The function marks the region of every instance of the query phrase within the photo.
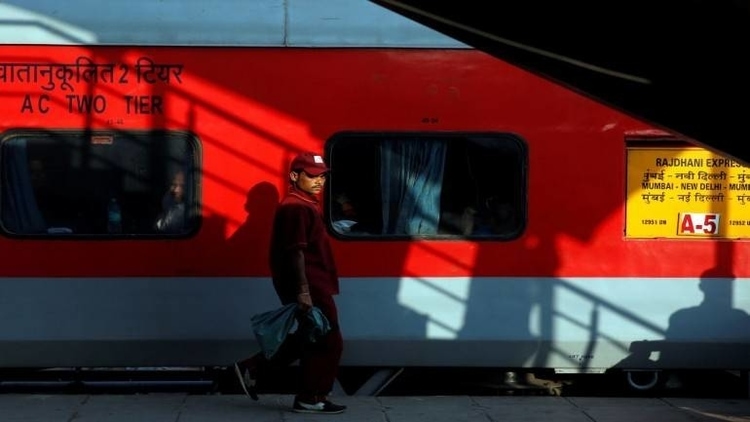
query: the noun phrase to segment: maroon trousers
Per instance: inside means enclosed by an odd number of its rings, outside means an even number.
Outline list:
[[[321,310],[329,322],[331,329],[327,334],[319,338],[313,343],[309,342],[304,334],[296,334],[306,330],[298,329],[295,333],[288,335],[285,341],[267,363],[272,367],[285,367],[300,359],[301,381],[298,395],[306,401],[316,401],[320,400],[331,392],[337,376],[339,364],[343,349],[343,342],[338,320],[338,315],[336,306],[332,296],[328,295],[320,296],[316,295],[312,298],[314,306]],[[282,298],[282,304],[296,303],[296,298]],[[262,354],[257,354],[254,358],[262,359]],[[308,321],[304,317],[297,321]]]

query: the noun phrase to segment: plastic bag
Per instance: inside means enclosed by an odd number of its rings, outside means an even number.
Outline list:
[[[269,360],[277,351],[295,325],[297,309],[297,304],[292,303],[274,310],[254,315],[251,319],[253,332],[265,357]],[[326,334],[330,329],[330,323],[322,312],[317,307],[313,307],[304,317],[308,320],[302,324],[307,340],[314,343],[318,337]]]

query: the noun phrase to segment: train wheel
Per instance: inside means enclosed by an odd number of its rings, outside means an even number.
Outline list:
[[[658,390],[664,383],[666,374],[660,371],[654,370],[630,370],[624,372],[626,384],[627,384],[628,388],[634,391],[642,393],[649,393]]]

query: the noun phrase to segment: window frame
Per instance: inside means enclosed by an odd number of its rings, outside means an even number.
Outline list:
[[[2,214],[2,207],[0,207],[0,235],[9,239],[32,240],[80,241],[102,240],[106,241],[121,240],[144,240],[187,239],[196,236],[202,226],[202,167],[202,152],[200,139],[194,132],[187,130],[159,129],[57,129],[21,128],[7,130],[0,134],[0,179],[5,176],[5,143],[15,139],[24,137],[31,138],[90,137],[116,135],[120,134],[130,138],[159,139],[175,139],[184,141],[189,151],[186,164],[189,164],[189,179],[192,186],[190,194],[193,198],[186,208],[188,229],[179,233],[119,233],[115,234],[103,232],[99,233],[66,234],[52,233],[19,233],[10,231],[6,226]],[[0,183],[0,203],[3,199],[2,191],[5,187]]]
[[[331,136],[325,143],[325,154],[328,165],[332,170],[324,189],[325,196],[323,211],[324,222],[329,233],[335,239],[348,242],[413,241],[461,241],[484,242],[506,242],[515,240],[521,237],[526,230],[528,217],[528,171],[529,153],[528,144],[524,138],[514,132],[490,131],[441,131],[437,132],[423,131],[340,131]],[[351,142],[352,138],[376,138],[383,139],[389,137],[439,139],[474,138],[488,137],[513,142],[518,152],[520,174],[518,176],[520,181],[517,213],[518,223],[514,229],[503,234],[489,235],[469,235],[440,233],[434,234],[401,235],[387,234],[363,235],[350,235],[339,232],[333,227],[332,212],[335,200],[332,193],[336,178],[336,165],[334,153],[334,148],[341,142]],[[359,142],[368,142],[363,139]]]

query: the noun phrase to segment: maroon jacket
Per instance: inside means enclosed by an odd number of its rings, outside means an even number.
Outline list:
[[[328,235],[317,198],[291,186],[287,195],[282,199],[275,214],[270,250],[270,266],[275,289],[283,302],[292,302],[296,300],[297,284],[291,262],[291,253],[297,249],[302,249],[305,261],[305,270],[310,292],[312,298],[338,294],[339,290],[338,276]]]

